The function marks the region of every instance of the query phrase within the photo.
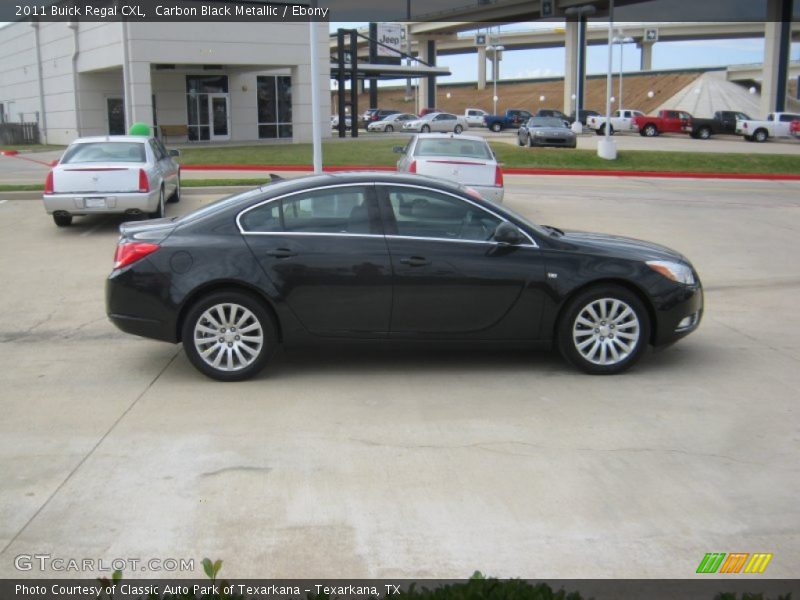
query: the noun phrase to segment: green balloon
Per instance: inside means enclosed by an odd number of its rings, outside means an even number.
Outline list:
[[[131,125],[129,129],[129,135],[136,136],[149,136],[151,130],[150,126],[142,122],[138,122]]]

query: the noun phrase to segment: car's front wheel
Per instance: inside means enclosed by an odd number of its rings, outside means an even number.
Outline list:
[[[394,129],[392,125],[386,125],[385,129],[384,130],[385,132],[389,132],[390,133],[394,131]]]
[[[222,381],[238,381],[250,378],[261,371],[276,348],[277,342],[276,328],[270,315],[259,300],[248,294],[236,291],[214,293],[202,299],[191,308],[187,314],[182,327],[182,340],[184,349],[193,366],[209,377]]]
[[[558,326],[557,339],[560,352],[571,364],[590,374],[615,374],[623,372],[637,362],[647,346],[650,334],[650,324],[647,310],[637,295],[623,287],[612,285],[600,285],[584,291],[571,300],[563,313]]]
[[[459,124],[455,126],[454,131],[455,134],[461,134],[463,131],[463,126]]]
[[[426,125],[423,125],[421,128],[421,132],[424,133],[428,133],[431,131],[430,126]]]

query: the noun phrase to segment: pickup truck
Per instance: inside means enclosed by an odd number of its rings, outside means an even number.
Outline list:
[[[794,120],[790,125],[790,132],[795,138],[800,139],[800,120]]]
[[[687,112],[675,110],[660,110],[656,116],[648,115],[636,115],[633,119],[633,124],[638,130],[641,136],[652,137],[665,133],[690,133],[692,129],[692,116]]]
[[[643,112],[636,110],[622,109],[614,112],[610,120],[610,135],[618,131],[638,131],[638,128],[633,126],[633,119],[637,116],[645,116]],[[589,128],[595,131],[597,135],[605,135],[605,129],[606,117],[602,115],[588,117],[586,123]]]
[[[488,115],[487,111],[477,108],[466,108],[464,112],[463,116],[466,120],[469,126],[474,127],[480,127],[484,126],[484,118]]]
[[[692,118],[692,129],[690,133],[691,137],[698,139],[709,139],[714,134],[735,134],[737,120],[750,120],[750,117],[744,113],[736,111],[715,111],[713,118]]]
[[[781,113],[770,113],[765,120],[761,121],[757,120],[737,120],[735,132],[738,135],[742,135],[747,141],[765,142],[769,137],[790,137],[792,122],[796,120],[800,120],[800,114],[779,112]]]
[[[484,117],[484,123],[486,127],[495,132],[499,132],[507,128],[517,128],[526,122],[533,116],[529,111],[520,109],[507,109],[503,115],[488,115]]]

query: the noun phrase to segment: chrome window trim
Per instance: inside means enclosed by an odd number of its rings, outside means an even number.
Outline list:
[[[382,237],[382,234],[359,234],[337,233],[313,232],[292,232],[288,231],[272,232],[257,232],[244,230],[240,220],[242,216],[248,212],[275,201],[303,193],[312,192],[320,190],[347,187],[368,187],[375,184],[371,182],[363,182],[359,183],[348,183],[324,185],[290,192],[264,200],[239,212],[236,217],[236,221],[237,227],[242,235],[291,235],[295,234],[306,235],[336,235],[365,236]]]
[[[375,186],[397,186],[422,189],[451,196],[459,200],[465,201],[474,207],[490,214],[501,221],[513,224],[506,218],[494,212],[489,209],[479,205],[469,199],[451,192],[417,184],[406,183],[400,182],[396,183],[390,182],[375,182]],[[517,247],[530,247],[539,248],[532,236],[519,227],[520,232],[530,241],[530,244],[521,244]],[[469,240],[455,240],[448,238],[431,238],[421,237],[415,239],[423,239],[449,241],[471,241]],[[414,236],[405,236],[392,234],[385,237],[414,239]]]

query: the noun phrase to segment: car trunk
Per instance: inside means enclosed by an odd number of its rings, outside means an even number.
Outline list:
[[[139,186],[141,165],[128,163],[111,163],[95,166],[88,164],[66,164],[56,166],[53,171],[53,190],[55,194],[68,193],[112,193],[139,192]]]
[[[416,159],[416,173],[423,175],[454,181],[467,185],[494,186],[496,174],[496,164],[486,159],[433,157]]]

